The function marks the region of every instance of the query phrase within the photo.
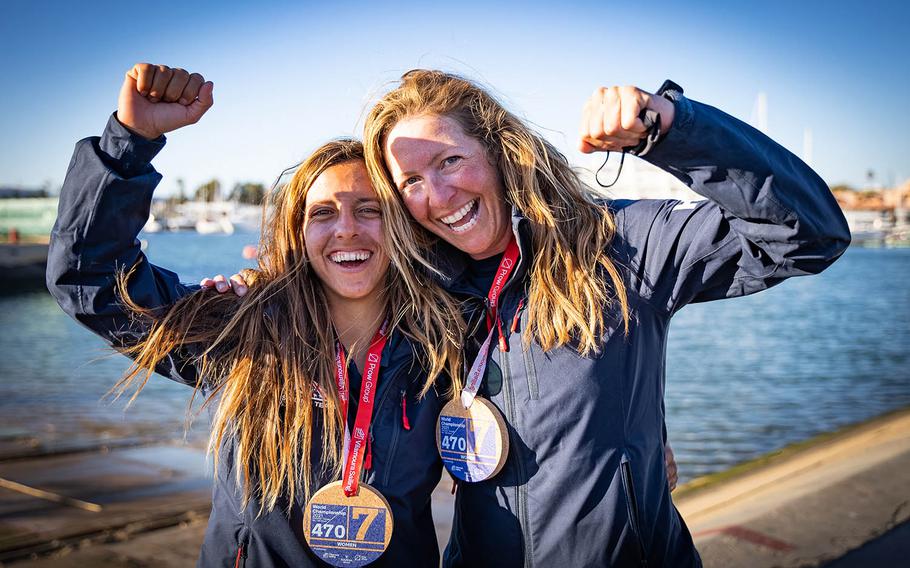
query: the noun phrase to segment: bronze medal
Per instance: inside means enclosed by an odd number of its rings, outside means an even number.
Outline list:
[[[514,237],[506,247],[487,296],[487,335],[479,350],[467,375],[464,387],[457,398],[447,403],[437,419],[436,437],[438,450],[446,468],[455,478],[468,482],[475,482],[490,479],[501,471],[508,456],[509,442],[506,424],[500,411],[489,401],[477,395],[486,372],[491,343],[495,334],[499,336],[500,352],[509,351],[499,315],[499,296],[520,258],[520,250]]]
[[[388,502],[379,492],[368,485],[361,483],[357,495],[346,496],[341,480],[323,486],[308,502],[304,511],[303,532],[310,549],[322,560],[336,567],[360,567],[375,561],[381,556],[388,546],[393,532],[393,516]]]
[[[382,352],[387,340],[387,320],[377,331],[367,353],[360,397],[352,432],[345,424],[343,479],[324,486],[312,496],[304,509],[303,532],[310,549],[322,560],[336,567],[360,567],[377,560],[388,547],[393,531],[393,519],[389,503],[377,490],[359,481],[365,455],[370,453],[369,429],[372,417]],[[348,381],[346,356],[339,340],[336,346],[336,378],[343,417],[348,415]]]
[[[468,482],[476,482],[492,478],[501,471],[507,459],[509,448],[509,441],[505,422],[499,410],[489,401],[481,397],[475,397],[469,408],[465,408],[460,398],[453,400],[446,404],[438,417],[436,430],[437,446],[446,469],[456,478]]]

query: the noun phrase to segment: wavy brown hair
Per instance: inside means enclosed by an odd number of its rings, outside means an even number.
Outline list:
[[[128,293],[129,273],[120,276],[117,287],[124,304],[151,329],[141,342],[126,350],[135,362],[114,390],[121,393],[134,386],[133,398],[144,387],[156,365],[177,349],[192,352],[199,379],[194,393],[205,392],[205,404],[216,404],[209,446],[217,465],[224,442],[234,442],[233,463],[245,507],[252,496],[260,500],[260,511],[273,509],[281,496],[287,496],[289,507],[299,490],[307,499],[315,475],[329,471],[339,476],[344,425],[334,380],[335,337],[331,316],[321,282],[309,267],[304,246],[305,199],[308,191],[321,173],[334,166],[364,159],[362,143],[346,138],[323,145],[300,165],[290,182],[269,196],[260,244],[258,270],[246,273],[249,290],[243,298],[202,289],[165,308],[149,309],[132,302]],[[427,373],[421,396],[445,373],[452,378],[451,393],[458,390],[463,326],[458,306],[441,289],[403,263],[388,271],[383,292],[390,328],[406,335],[415,347],[415,363]],[[321,411],[314,409],[313,394],[317,389],[326,401]],[[388,230],[384,221],[385,243],[394,242],[401,234]],[[314,453],[315,444],[321,444],[321,452]],[[323,457],[314,464],[315,454]]]
[[[608,329],[604,314],[606,309],[618,304],[626,334],[629,329],[629,311],[626,290],[621,273],[609,255],[609,246],[616,232],[612,214],[598,200],[597,195],[582,183],[564,155],[505,108],[484,89],[461,77],[434,70],[412,70],[403,75],[399,84],[376,103],[366,118],[364,140],[367,165],[374,187],[384,201],[401,200],[383,156],[383,150],[389,132],[400,120],[421,115],[445,116],[456,120],[465,133],[484,144],[489,157],[499,170],[506,191],[505,199],[531,221],[533,259],[528,300],[529,322],[524,337],[527,346],[533,336],[545,351],[577,341],[577,351],[583,355],[598,351]],[[434,237],[416,226],[416,222],[410,225],[420,238],[398,239],[406,247],[392,251],[392,256],[412,257],[433,268],[420,246],[432,242]]]

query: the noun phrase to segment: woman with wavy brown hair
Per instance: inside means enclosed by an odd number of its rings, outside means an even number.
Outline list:
[[[672,174],[708,199],[699,202],[606,200],[586,187],[561,153],[472,81],[439,71],[412,70],[372,108],[365,125],[366,163],[388,220],[406,231],[388,252],[395,263],[417,262],[463,302],[471,333],[466,354],[471,367],[459,400],[465,414],[480,400],[502,414],[503,431],[487,430],[502,438],[509,454],[499,467],[466,472],[448,459],[447,447],[439,446],[447,468],[460,479],[453,532],[444,560],[445,566],[700,566],[690,535],[670,498],[663,448],[666,437],[663,397],[667,332],[671,316],[686,304],[749,294],[772,286],[789,277],[820,272],[843,253],[850,239],[845,220],[824,182],[804,163],[761,133],[714,108],[687,99],[679,86],[668,81],[656,95],[633,87],[597,89],[583,108],[580,151],[613,151],[636,154]],[[445,407],[438,428],[451,422]],[[407,225],[405,209],[416,223]]]
[[[198,565],[293,566],[338,565],[437,566],[439,558],[429,499],[441,473],[433,433],[444,390],[458,390],[462,325],[459,309],[450,297],[424,275],[389,258],[390,243],[406,232],[379,202],[367,175],[361,143],[343,139],[322,145],[298,167],[291,181],[272,194],[261,240],[257,277],[242,299],[182,285],[175,274],[150,264],[135,238],[147,218],[153,190],[161,177],[149,163],[164,145],[164,133],[198,121],[213,103],[213,83],[179,69],[141,64],[127,72],[116,113],[101,136],[79,142],[63,188],[48,261],[48,286],[65,311],[135,360],[117,390],[139,392],[154,371],[194,387],[214,413],[210,443],[216,466],[213,508]]]

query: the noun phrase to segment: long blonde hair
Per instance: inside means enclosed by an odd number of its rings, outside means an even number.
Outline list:
[[[200,290],[163,309],[149,309],[138,305],[128,296],[129,272],[118,279],[118,292],[128,308],[152,327],[143,341],[127,350],[135,362],[115,388],[119,393],[135,386],[135,396],[144,387],[156,365],[176,349],[193,348],[198,377],[196,394],[204,387],[208,394],[205,403],[217,401],[209,444],[217,465],[224,442],[234,442],[233,463],[245,506],[252,496],[260,499],[260,511],[273,509],[281,496],[287,496],[289,507],[300,490],[307,499],[315,474],[329,472],[340,476],[341,442],[345,418],[341,413],[334,378],[335,336],[322,284],[308,265],[304,243],[305,198],[309,189],[322,172],[336,165],[363,160],[363,147],[359,141],[346,139],[326,143],[301,164],[290,182],[270,196],[271,212],[264,223],[259,252],[259,265],[245,297]],[[443,372],[451,377],[453,393],[458,390],[463,326],[458,307],[442,290],[406,265],[398,265],[399,271],[389,269],[383,293],[391,329],[405,334],[416,348],[415,363],[428,373],[420,395],[424,396]],[[314,409],[313,396],[317,389],[325,400],[321,412]],[[315,443],[321,444],[322,463],[312,464]],[[321,440],[313,440],[318,422],[322,424]],[[401,235],[385,230],[386,242]]]
[[[524,330],[526,346],[534,338],[545,351],[577,341],[577,351],[583,355],[597,352],[608,330],[604,312],[618,303],[625,332],[629,331],[629,307],[622,275],[608,253],[615,231],[614,219],[592,191],[582,183],[564,155],[507,110],[486,91],[473,83],[455,75],[429,70],[412,70],[402,76],[399,85],[380,99],[371,110],[366,120],[364,139],[367,166],[375,188],[384,201],[401,199],[383,157],[384,144],[391,129],[403,119],[423,115],[445,116],[456,120],[464,132],[484,144],[489,156],[498,167],[506,192],[505,199],[530,220],[533,256],[528,299],[529,326]],[[429,234],[411,223],[412,230],[420,236],[404,240],[405,248],[394,253],[415,258],[432,267],[421,246],[433,242]]]

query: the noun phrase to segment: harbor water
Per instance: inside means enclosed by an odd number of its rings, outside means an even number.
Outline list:
[[[773,289],[748,298],[687,306],[673,318],[667,351],[666,406],[669,437],[677,456],[682,481],[723,469],[785,445],[910,404],[910,249],[853,249],[821,276],[793,279]],[[0,440],[30,440],[43,448],[124,438],[181,439],[192,389],[155,376],[128,410],[124,401],[101,400],[129,364],[123,356],[112,354],[99,339],[63,314],[46,291],[0,297]],[[176,271],[188,283],[220,272],[228,274],[250,264],[239,254],[244,245],[256,242],[256,234],[210,235],[166,233],[144,235],[152,262]],[[204,416],[186,434],[192,444],[203,444],[206,433]]]

